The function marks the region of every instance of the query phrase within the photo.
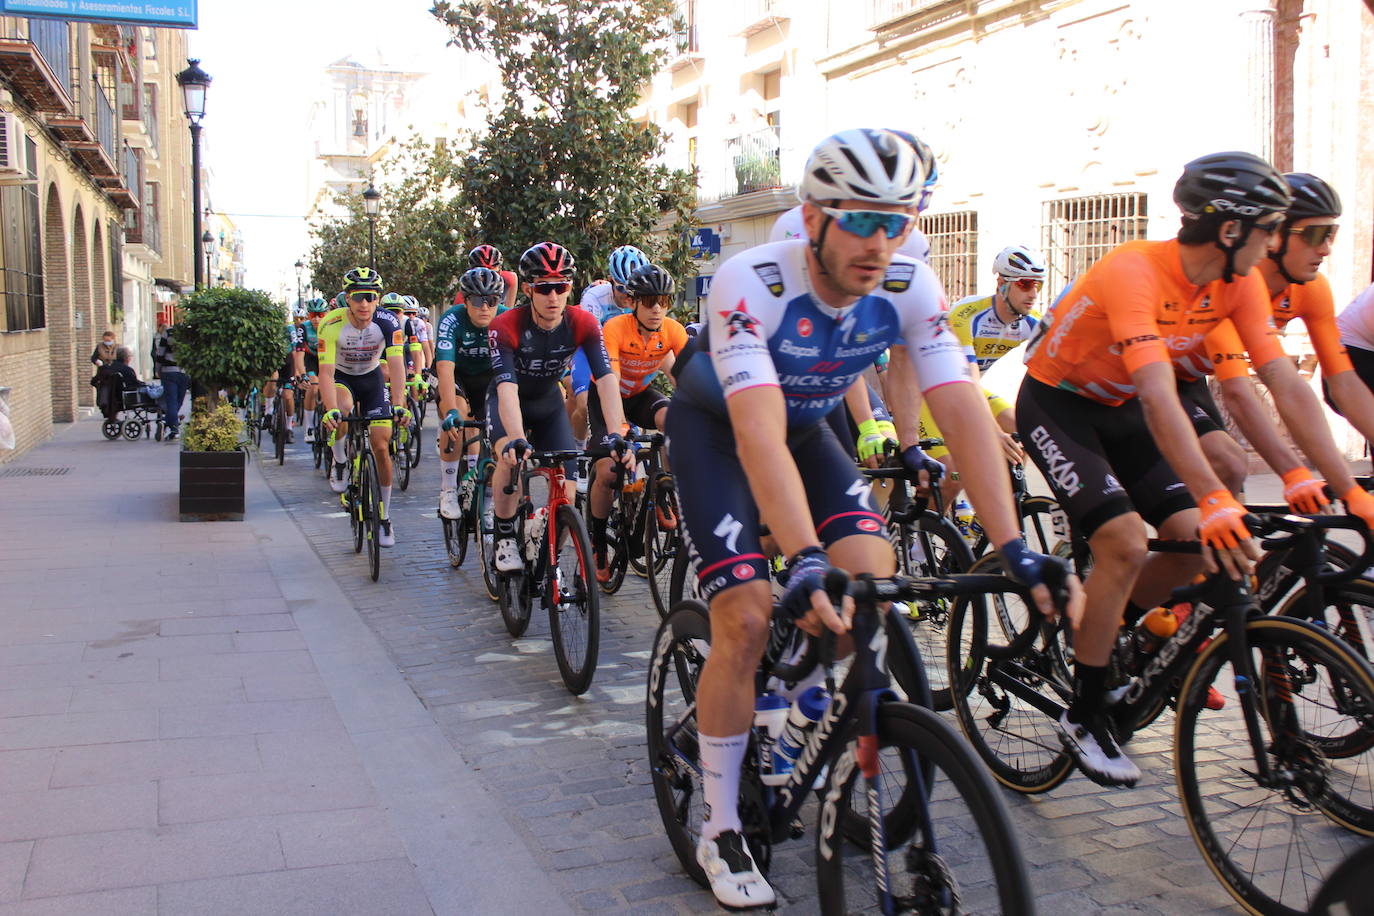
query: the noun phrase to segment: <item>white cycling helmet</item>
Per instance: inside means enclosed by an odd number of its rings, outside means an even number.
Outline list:
[[[428,307],[420,306],[418,308],[418,313],[420,317],[427,320],[430,316],[430,310]]]
[[[834,134],[819,143],[808,158],[798,194],[803,202],[820,202],[832,200],[854,200],[862,202],[911,206],[919,202],[927,175],[915,151],[910,144],[891,131],[878,129],[851,129]]]
[[[1024,278],[1043,280],[1047,279],[1047,265],[1042,255],[1034,249],[1023,245],[1012,245],[1002,250],[994,259],[993,268],[995,274],[1008,279],[1020,279]]]

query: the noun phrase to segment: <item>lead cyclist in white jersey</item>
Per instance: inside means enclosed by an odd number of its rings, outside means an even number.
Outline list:
[[[1054,613],[1046,579],[1067,576],[1072,613],[1081,605],[1081,592],[1058,560],[1029,552],[1021,540],[995,427],[980,390],[970,382],[962,349],[945,324],[943,292],[927,265],[895,254],[911,229],[926,174],[910,145],[888,130],[849,130],[825,139],[810,155],[800,193],[808,239],[763,245],[730,259],[715,276],[707,304],[707,328],[679,377],[667,424],[688,543],[710,611],[713,646],[698,683],[697,714],[705,811],[696,855],[720,904],[730,909],[770,908],[777,898],[748,853],[738,811],[739,776],[754,710],[754,676],[768,636],[773,597],[758,531],[762,516],[787,560],[788,584],[781,605],[809,633],[848,631],[853,607],[836,612],[822,586],[832,565],[852,574],[893,575],[896,560],[865,483],[824,419],[877,354],[895,345],[891,366],[900,384],[894,405],[904,464],[921,474],[940,470],[916,448],[916,409],[924,392],[952,450],[966,466],[970,491],[1011,574],[1028,584],[1042,613]]]

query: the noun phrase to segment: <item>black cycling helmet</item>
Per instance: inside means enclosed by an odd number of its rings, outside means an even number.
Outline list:
[[[519,271],[521,278],[527,282],[546,281],[570,281],[575,272],[575,261],[571,253],[563,246],[550,242],[541,242],[527,249],[520,258]]]
[[[1186,165],[1174,188],[1173,199],[1183,212],[1184,220],[1216,225],[1233,220],[1239,221],[1244,230],[1232,245],[1215,242],[1227,254],[1223,280],[1229,283],[1234,275],[1234,257],[1237,250],[1244,244],[1250,228],[1263,216],[1286,211],[1292,203],[1292,195],[1282,175],[1269,163],[1254,154],[1237,151],[1228,151],[1199,157]]]
[[[632,299],[648,298],[674,294],[675,284],[673,278],[665,268],[653,264],[646,264],[631,273],[626,283],[626,291]]]
[[[347,272],[344,277],[344,287],[343,292],[345,296],[356,291],[369,291],[376,292],[380,296],[383,291],[382,279],[375,269],[366,267],[358,267]]]
[[[497,248],[488,244],[481,244],[472,249],[467,256],[471,267],[482,267],[494,270],[498,269],[502,262],[502,254]]]
[[[1291,283],[1301,284],[1305,282],[1292,277],[1285,268],[1283,261],[1289,246],[1289,230],[1297,220],[1318,217],[1339,217],[1343,210],[1338,194],[1327,182],[1309,173],[1285,173],[1283,177],[1292,193],[1293,201],[1287,212],[1281,232],[1281,242],[1277,249],[1270,252],[1269,256],[1275,263],[1280,274]]]
[[[485,267],[474,267],[463,274],[459,279],[459,287],[465,297],[486,296],[503,297],[505,292],[505,281],[498,272],[493,269]]]

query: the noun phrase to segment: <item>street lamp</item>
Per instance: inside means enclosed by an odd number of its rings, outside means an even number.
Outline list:
[[[201,236],[201,241],[205,256],[205,276],[207,285],[210,285],[209,279],[212,268],[211,262],[211,258],[215,245],[215,237],[210,231],[206,230]]]
[[[298,309],[303,303],[302,296],[302,275],[304,264],[302,260],[298,259],[294,265],[297,278],[297,305]]]
[[[192,141],[193,239],[199,238],[201,233],[201,175],[200,140],[201,122],[205,114],[207,90],[213,79],[200,68],[198,59],[188,59],[189,67],[177,74],[176,78],[183,91],[185,114],[189,121]],[[202,271],[200,257],[196,254],[194,282],[197,289],[204,284],[205,275]]]
[[[370,182],[368,187],[362,194],[365,213],[369,222],[369,266],[375,270],[375,221],[379,211],[381,195]]]

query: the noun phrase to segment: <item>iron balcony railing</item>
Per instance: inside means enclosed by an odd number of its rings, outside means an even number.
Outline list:
[[[94,87],[95,107],[95,123],[97,139],[112,163],[119,163],[119,158],[116,152],[115,140],[116,134],[116,121],[114,107],[104,88],[97,83]]]
[[[781,151],[779,130],[775,125],[726,140],[726,154],[729,167],[723,176],[722,196],[732,196],[761,190],[781,187],[780,155]],[[728,186],[733,182],[733,189]]]
[[[47,63],[52,72],[58,79],[70,98],[76,98],[71,84],[73,76],[69,26],[67,22],[59,20],[41,19],[27,19],[29,38]]]

